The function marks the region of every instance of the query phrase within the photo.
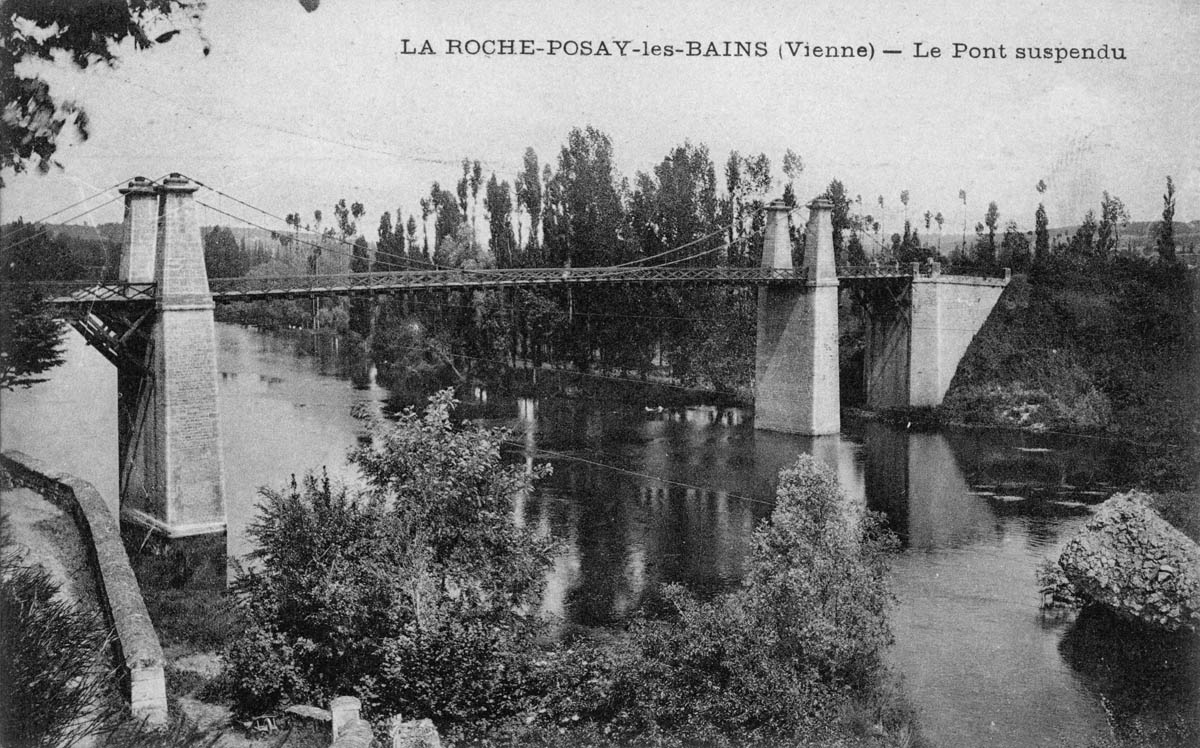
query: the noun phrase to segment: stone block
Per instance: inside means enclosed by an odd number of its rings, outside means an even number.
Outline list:
[[[360,718],[361,703],[358,698],[350,696],[340,696],[333,699],[330,706],[332,737],[335,742],[347,726]]]
[[[399,717],[395,717],[390,721],[388,729],[388,736],[389,742],[385,744],[391,748],[441,748],[440,736],[431,720],[427,719],[404,721]]]

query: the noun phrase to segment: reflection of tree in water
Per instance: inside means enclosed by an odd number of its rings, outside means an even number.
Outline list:
[[[314,359],[314,370],[321,375],[349,379],[354,387],[360,389],[368,386],[371,360],[357,336],[320,333],[303,332],[292,335],[290,354],[298,358]]]
[[[554,480],[564,480],[569,486],[569,495],[583,495],[580,483],[588,485],[587,499],[579,502],[578,527],[587,529],[578,533],[578,551],[580,562],[580,576],[578,584],[567,593],[568,617],[574,621],[593,626],[611,625],[628,608],[635,607],[641,601],[625,599],[630,593],[626,571],[627,554],[631,545],[628,495],[637,491],[629,480],[591,466],[570,463],[557,465]]]
[[[1064,660],[1080,678],[1102,701],[1115,737],[1141,745],[1197,745],[1200,737],[1200,638],[1192,634],[1169,634],[1151,630],[1139,624],[1119,619],[1102,609],[1089,608],[1082,611],[1060,641],[1058,649]]]

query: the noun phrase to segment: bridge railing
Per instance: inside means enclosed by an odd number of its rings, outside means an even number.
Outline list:
[[[758,267],[674,267],[517,268],[412,270],[319,275],[225,278],[210,279],[209,284],[214,298],[228,301],[291,297],[368,294],[437,289],[473,289],[570,285],[646,283],[664,285],[764,285],[805,283],[809,278],[802,269],[778,269]],[[52,281],[26,284],[38,289],[44,298],[61,305],[72,305],[117,302],[155,301],[155,284],[83,281]],[[977,268],[926,263],[874,263],[866,265],[837,267],[838,277],[843,280],[858,280],[944,276],[948,275],[1007,278],[1007,270],[988,277]],[[1,293],[11,284],[2,284]]]
[[[35,289],[40,297],[54,303],[62,304],[95,303],[141,301],[154,301],[156,289],[156,283],[130,283],[115,281],[72,280],[74,281],[54,281],[8,282],[0,283],[0,294],[7,294],[17,287]]]
[[[977,266],[946,264],[937,262],[911,263],[902,263],[896,262],[880,263],[876,262],[865,265],[840,265],[837,269],[838,278],[908,277],[968,276],[979,278],[991,278],[1004,279],[1010,276],[1009,268],[981,268]]]
[[[210,279],[210,288],[215,298],[229,299],[295,295],[348,294],[444,288],[456,289],[540,286],[566,284],[574,285],[644,283],[665,284],[764,284],[804,281],[806,277],[802,271],[793,269],[706,267],[626,268],[598,267],[594,268],[535,268],[419,270],[373,272],[350,274]]]

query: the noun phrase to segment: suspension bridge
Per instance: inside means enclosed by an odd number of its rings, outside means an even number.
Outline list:
[[[758,288],[755,388],[755,428],[814,435],[840,432],[838,295],[842,288],[853,294],[866,315],[864,377],[869,407],[939,405],[968,345],[990,313],[1009,279],[955,272],[938,264],[835,266],[830,202],[819,198],[808,205],[804,258],[799,268],[793,264],[789,215],[794,209],[778,200],[767,205],[761,265],[753,268],[680,265],[720,247],[652,264],[641,264],[683,249],[689,245],[612,267],[474,269],[430,267],[374,272],[302,275],[290,277],[207,278],[194,194],[202,185],[176,173],[156,182],[137,177],[122,188],[125,216],[118,278],[110,282],[78,281],[40,283],[42,295],[117,368],[121,513],[124,518],[176,537],[224,531],[226,512],[217,405],[217,373],[213,310],[216,303],[296,298],[384,295],[424,291],[570,287],[635,284],[657,286],[749,286]]]

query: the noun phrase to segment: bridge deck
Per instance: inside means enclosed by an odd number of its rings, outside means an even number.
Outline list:
[[[707,267],[535,268],[416,270],[280,277],[215,278],[208,281],[213,297],[216,301],[245,301],[277,298],[382,294],[394,292],[432,290],[481,290],[499,288],[521,288],[627,284],[764,286],[769,285],[804,285],[810,280],[800,269]],[[47,299],[58,305],[147,302],[155,299],[155,283],[73,281],[38,283]],[[893,265],[839,267],[838,278],[846,285],[955,274],[951,269]],[[963,280],[1002,283],[1001,279],[962,274]]]

